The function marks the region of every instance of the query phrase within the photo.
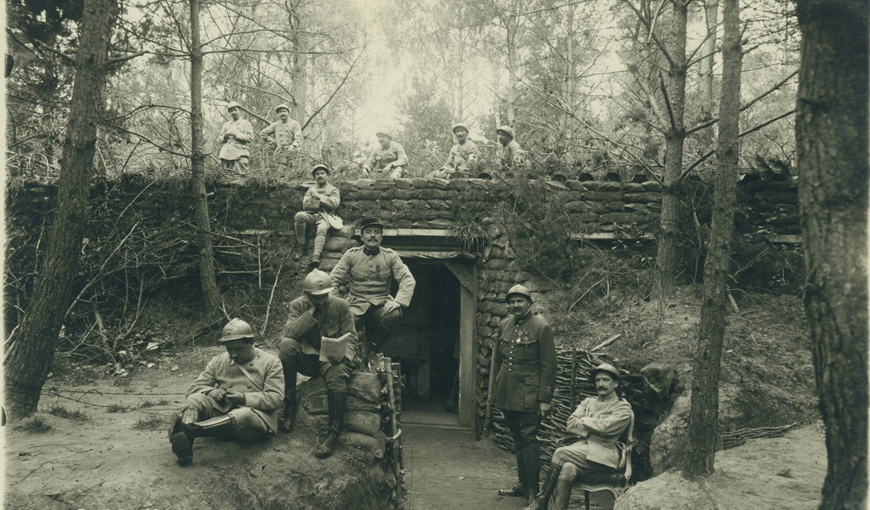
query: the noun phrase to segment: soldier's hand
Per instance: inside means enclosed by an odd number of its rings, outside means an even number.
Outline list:
[[[337,365],[343,362],[342,357],[334,356],[329,356],[328,359],[331,364],[336,365]]]
[[[398,302],[394,301],[387,301],[384,305],[384,313],[385,315],[397,309],[401,306]]]
[[[246,402],[246,398],[244,393],[236,392],[230,392],[226,394],[226,399],[232,404],[240,406],[244,406]]]
[[[540,402],[538,404],[539,417],[544,418],[549,414],[551,407],[550,403]]]
[[[219,402],[223,401],[227,395],[227,391],[223,389],[219,388],[214,389],[210,390],[205,394],[208,396]]]

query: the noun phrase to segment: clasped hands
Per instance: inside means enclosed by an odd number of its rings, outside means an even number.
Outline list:
[[[246,398],[243,392],[228,392],[227,390],[220,388],[216,388],[209,391],[205,394],[218,402],[226,401],[237,406],[244,406],[246,402]]]

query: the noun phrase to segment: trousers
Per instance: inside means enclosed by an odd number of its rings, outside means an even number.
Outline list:
[[[307,242],[307,232],[310,227],[316,229],[314,244],[314,258],[319,257],[323,250],[329,228],[327,221],[319,214],[306,211],[301,211],[296,213],[294,220],[295,222],[295,230],[298,243],[303,247]]]
[[[211,397],[200,393],[196,393],[187,396],[185,409],[193,409],[197,411],[197,422],[202,421],[224,415],[230,415],[234,417],[236,424],[236,430],[229,436],[237,439],[247,441],[256,439],[269,432],[269,428],[265,421],[248,407],[241,407],[231,408],[227,411],[227,405],[222,405]]]
[[[291,338],[286,338],[281,341],[279,352],[279,357],[284,368],[285,386],[295,392],[296,372],[311,377],[323,377],[326,381],[327,389],[338,392],[347,392],[347,383],[352,373],[352,368],[345,363],[341,363],[334,365],[328,361],[320,361],[318,355],[312,354],[303,354],[300,342]],[[285,400],[289,399],[285,390]]]

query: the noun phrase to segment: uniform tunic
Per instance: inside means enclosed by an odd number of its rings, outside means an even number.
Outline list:
[[[493,404],[504,411],[516,411],[533,412],[537,410],[538,402],[550,403],[554,390],[556,378],[556,364],[553,334],[547,322],[530,312],[520,318],[509,316],[499,324],[499,344],[494,351],[496,375],[494,399]]]
[[[383,169],[387,164],[392,163],[394,167],[405,167],[408,163],[408,158],[402,145],[394,141],[390,141],[388,147],[385,149],[379,144],[375,147],[363,166],[363,168],[377,171]]]
[[[328,183],[323,187],[316,186],[308,188],[303,198],[303,212],[313,215],[312,221],[316,222],[318,217],[323,219],[329,227],[337,230],[343,228],[343,222],[337,215],[333,214],[340,204],[340,191],[334,186]]]
[[[557,449],[552,457],[555,463],[570,462],[582,468],[591,468],[588,461],[613,468],[618,468],[619,454],[616,444],[620,436],[629,424],[631,419],[631,405],[624,399],[603,400],[599,397],[590,397],[585,399],[568,419],[566,429],[568,433],[579,436],[584,439],[571,445]]]
[[[410,306],[416,282],[409,269],[394,250],[382,247],[374,255],[366,253],[364,247],[355,247],[346,251],[332,271],[331,276],[333,286],[337,288],[342,285],[348,285],[349,292],[346,298],[354,315],[359,316],[364,315],[370,306],[380,306],[392,299],[406,307]],[[389,294],[393,279],[398,280],[399,289],[394,299]]]
[[[274,142],[278,148],[285,148],[296,149],[300,147],[305,139],[300,125],[296,120],[288,119],[287,122],[278,121],[265,128],[260,132],[260,136],[264,138],[271,136],[274,138]]]
[[[223,160],[232,161],[238,160],[242,157],[250,158],[250,153],[248,147],[253,138],[253,129],[251,123],[241,117],[238,121],[230,120],[224,123],[219,134],[218,141],[223,144],[220,151],[219,158]],[[229,134],[236,138],[224,141],[224,137]]]
[[[284,377],[282,365],[277,357],[254,347],[254,359],[244,365],[245,370],[251,375],[251,379],[231,360],[228,353],[223,353],[211,359],[204,370],[191,385],[187,393],[188,401],[200,404],[208,401],[209,405],[218,407],[221,414],[226,414],[238,408],[227,401],[219,402],[204,395],[213,389],[218,388],[231,392],[240,392],[245,394],[245,403],[242,409],[249,409],[268,426],[268,432],[274,434],[277,430],[277,413],[281,406],[284,396]]]
[[[507,145],[503,147],[501,157],[501,164],[506,167],[511,168],[515,168],[523,164],[524,156],[524,152],[517,141],[512,139]]]
[[[470,140],[466,140],[465,144],[454,144],[450,151],[446,162],[444,166],[459,171],[466,171],[469,163],[473,162],[478,156],[478,148],[474,142]]]

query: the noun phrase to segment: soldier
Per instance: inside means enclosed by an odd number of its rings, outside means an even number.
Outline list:
[[[329,176],[329,168],[322,164],[317,164],[311,171],[317,185],[308,189],[303,199],[303,211],[297,212],[294,219],[297,245],[299,249],[295,252],[295,259],[298,260],[304,256],[307,250],[307,230],[310,226],[316,229],[312,259],[309,263],[309,267],[314,268],[319,267],[321,256],[329,229],[340,229],[344,226],[341,218],[334,214],[340,203],[340,195],[339,190],[328,182]]]
[[[278,427],[277,414],[284,396],[284,376],[281,364],[277,357],[253,346],[254,333],[249,324],[235,317],[224,327],[220,342],[227,352],[214,357],[187,391],[186,404],[181,414],[177,415],[169,431],[170,443],[180,466],[189,466],[192,462],[194,440],[198,437],[231,436],[241,440],[253,440],[264,434],[275,434]]]
[[[405,171],[404,168],[408,163],[408,159],[404,149],[401,144],[392,141],[392,135],[387,131],[380,131],[376,133],[379,142],[363,165],[363,171],[367,175],[373,170],[382,172],[392,178],[399,178],[403,176]]]
[[[356,361],[357,337],[353,319],[348,303],[344,299],[330,295],[332,288],[329,274],[314,268],[303,280],[303,295],[290,303],[288,318],[283,330],[279,356],[284,369],[285,381],[285,395],[283,415],[279,424],[281,432],[290,432],[293,428],[297,409],[296,400],[296,382],[297,372],[312,377],[320,376],[326,380],[329,421],[327,436],[314,452],[317,457],[324,458],[332,454],[339,438],[347,400],[347,382],[352,372],[352,366]],[[327,361],[320,361],[321,337],[338,338],[346,333],[350,333],[344,358],[331,358]]]
[[[380,247],[383,236],[383,224],[378,218],[368,218],[361,221],[360,228],[363,246],[347,250],[331,272],[332,283],[337,289],[346,284],[349,291],[347,299],[353,314],[357,333],[365,331],[366,340],[373,352],[377,352],[389,338],[403,314],[403,309],[410,305],[416,283],[413,275],[394,250]],[[389,294],[393,279],[398,280],[398,290],[395,299]]]
[[[502,410],[514,441],[519,482],[509,489],[499,490],[499,495],[525,497],[529,504],[533,503],[539,487],[540,450],[536,437],[541,421],[549,412],[556,379],[555,349],[552,330],[545,320],[531,313],[532,298],[529,290],[521,285],[515,285],[509,290],[506,299],[512,315],[501,321],[498,330],[498,342],[493,351],[496,375],[493,405]]]
[[[496,131],[499,141],[502,146],[501,160],[501,164],[504,170],[509,172],[522,166],[524,159],[524,152],[517,141],[515,140],[513,127],[504,125],[499,127]]]
[[[629,425],[631,418],[631,405],[624,399],[620,399],[615,391],[619,384],[619,370],[611,364],[604,363],[593,369],[592,376],[598,396],[586,398],[568,419],[566,429],[569,434],[580,436],[580,440],[570,445],[556,449],[552,457],[551,466],[546,478],[544,488],[534,504],[530,504],[527,510],[546,510],[551,495],[555,492],[555,510],[567,510],[573,483],[575,479],[590,471],[598,471],[618,468],[619,454],[616,444],[621,434]]]
[[[247,174],[250,155],[249,145],[253,139],[253,128],[249,121],[241,118],[241,106],[236,102],[230,102],[227,108],[232,118],[223,124],[217,141],[222,145],[219,155],[223,170],[243,175]]]
[[[290,119],[290,108],[285,104],[279,104],[275,110],[279,117],[279,121],[272,124],[262,130],[259,135],[269,143],[274,143],[276,146],[274,153],[275,156],[283,156],[286,163],[286,157],[296,150],[304,143],[304,136],[300,125],[296,120]]]
[[[478,149],[475,143],[468,139],[468,127],[461,123],[457,123],[452,130],[457,140],[457,144],[453,145],[449,153],[447,160],[442,168],[431,173],[429,177],[434,177],[445,178],[454,177],[459,173],[467,173],[469,164],[475,161],[478,157]]]

